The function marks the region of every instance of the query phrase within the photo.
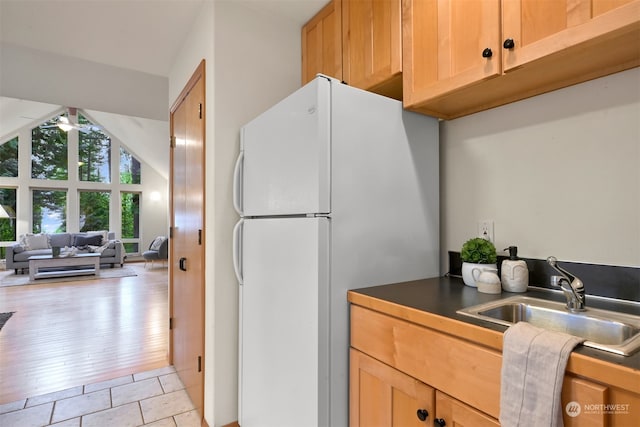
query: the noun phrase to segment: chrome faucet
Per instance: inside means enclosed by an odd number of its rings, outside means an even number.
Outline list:
[[[557,260],[554,256],[547,257],[547,263],[559,273],[560,273],[559,279],[555,284],[552,279],[552,285],[561,288],[567,300],[566,308],[571,312],[585,311],[585,294],[583,282],[578,278],[559,266],[557,264]]]

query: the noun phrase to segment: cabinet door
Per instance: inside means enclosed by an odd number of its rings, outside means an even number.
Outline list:
[[[425,427],[433,424],[434,404],[434,389],[409,376],[386,365],[354,349],[350,349],[350,427],[386,427],[390,426],[401,427]]]
[[[345,82],[352,86],[398,98],[402,97],[402,63],[401,0],[343,0],[342,6],[343,26],[343,69]]]
[[[417,103],[435,98],[488,78],[498,76],[501,71],[500,10],[500,0],[403,0],[403,86],[405,106],[409,107]]]
[[[343,76],[342,69],[342,28],[341,0],[333,0],[315,15],[302,29],[302,85],[313,79],[316,74],[321,73],[342,80]]]
[[[463,427],[499,427],[500,425],[498,421],[474,409],[439,391],[436,391],[435,403],[436,407],[436,418],[444,420],[440,425]]]
[[[633,9],[633,3],[638,0],[585,0],[563,1],[519,0],[503,0],[503,33],[504,39],[503,68],[505,72],[543,57],[558,53],[584,42],[588,42],[615,30],[638,19],[637,8]],[[513,48],[506,49],[507,40],[513,40]],[[594,52],[593,55],[606,55],[608,52]]]

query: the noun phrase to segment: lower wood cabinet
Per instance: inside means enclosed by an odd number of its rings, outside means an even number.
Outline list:
[[[500,424],[494,419],[419,381],[353,348],[350,351],[350,427],[372,427],[379,426],[408,427],[441,426],[496,427]]]
[[[443,426],[472,427],[496,427],[500,426],[499,422],[495,419],[488,416],[437,390],[436,395],[436,402],[435,425],[438,425],[438,421]]]
[[[421,382],[397,370],[392,368],[357,350],[351,348],[350,353],[350,427],[363,426],[424,427],[426,422],[432,421],[434,416],[435,390]]]
[[[502,357],[499,349],[491,348],[412,322],[374,310],[351,304],[350,393],[350,427],[428,426],[489,427],[499,426],[501,365]],[[639,372],[630,368],[627,373],[628,381],[612,371],[612,367],[603,362],[596,362],[597,371],[583,371],[583,377],[568,372],[565,376],[562,393],[563,422],[565,426],[593,427],[635,427],[640,416]],[[456,321],[456,329],[464,335],[465,324]],[[402,318],[410,318],[409,314],[399,313]],[[398,314],[397,307],[393,306],[394,314]]]

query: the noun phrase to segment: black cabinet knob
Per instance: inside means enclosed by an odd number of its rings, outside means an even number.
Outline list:
[[[420,421],[424,421],[427,419],[428,415],[428,411],[424,409],[418,409],[417,412],[417,417],[418,417]]]
[[[489,48],[485,48],[482,53],[482,57],[487,58],[491,58],[492,56],[492,50]]]
[[[446,423],[444,419],[440,418],[436,418],[434,421],[434,425],[440,427],[445,427],[446,425]]]
[[[506,49],[513,49],[515,45],[514,40],[510,38],[506,38],[503,44],[503,47]]]

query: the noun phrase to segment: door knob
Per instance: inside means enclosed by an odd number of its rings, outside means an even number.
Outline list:
[[[180,270],[185,271],[187,271],[186,266],[186,260],[188,260],[184,257],[183,257],[179,259],[179,266]]]
[[[417,416],[420,421],[424,421],[427,419],[428,415],[428,411],[424,409],[418,409],[417,412]]]
[[[503,47],[506,49],[513,49],[515,45],[514,41],[512,38],[508,38],[504,40]]]
[[[442,418],[436,418],[434,421],[434,425],[438,427],[445,427],[446,425],[446,423],[444,419]]]
[[[482,53],[482,57],[487,58],[491,58],[492,56],[492,50],[489,48],[485,48]]]

